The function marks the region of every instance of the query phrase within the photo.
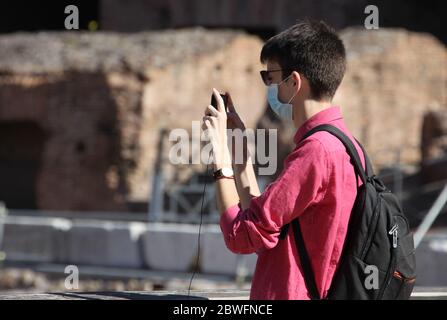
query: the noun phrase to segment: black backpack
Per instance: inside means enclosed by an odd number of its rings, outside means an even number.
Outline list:
[[[359,144],[365,156],[366,172],[363,168],[360,158],[351,140],[339,129],[330,125],[320,125],[307,132],[302,139],[303,140],[318,131],[326,131],[337,137],[345,146],[354,166],[357,178],[361,178],[363,183],[357,190],[357,195],[351,215],[344,247],[328,293],[325,299],[409,299],[415,283],[415,253],[413,237],[410,231],[408,222],[402,211],[399,201],[374,173],[368,157],[363,147]],[[313,272],[300,227],[299,218],[282,227],[280,239],[284,239],[291,223],[296,242],[306,286],[312,299],[320,299]]]

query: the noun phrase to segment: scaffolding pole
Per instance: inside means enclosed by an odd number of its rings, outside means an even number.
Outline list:
[[[447,201],[447,184],[446,184],[436,200],[420,225],[414,235],[415,247],[416,249],[420,243],[425,235],[432,225],[435,220],[441,212]]]

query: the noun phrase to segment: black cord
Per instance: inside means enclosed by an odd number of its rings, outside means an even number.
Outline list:
[[[207,182],[208,173],[209,159],[210,161],[211,152],[210,152],[206,167],[206,177],[204,182],[204,186],[202,196],[200,214],[200,220],[198,238],[198,247],[196,265],[195,263],[194,271],[190,280],[189,286],[188,289],[188,299],[190,296],[190,292],[193,279],[197,272],[199,264],[200,254],[200,246],[201,230],[203,218],[203,207],[204,201]]]

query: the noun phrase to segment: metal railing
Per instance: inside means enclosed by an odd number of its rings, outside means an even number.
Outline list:
[[[3,246],[4,230],[5,219],[7,215],[7,210],[3,202],[0,202],[0,266],[3,261],[4,261],[5,257],[5,253],[2,250]]]
[[[419,226],[414,235],[415,248],[417,248],[421,242],[423,238],[443,209],[447,202],[447,182],[443,189],[430,209],[422,222]]]

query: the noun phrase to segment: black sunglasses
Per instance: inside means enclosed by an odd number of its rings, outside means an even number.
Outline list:
[[[269,77],[269,73],[273,72],[284,71],[290,71],[294,69],[277,69],[275,70],[264,70],[260,71],[260,74],[263,81],[265,85],[269,85],[270,84],[268,79]]]

